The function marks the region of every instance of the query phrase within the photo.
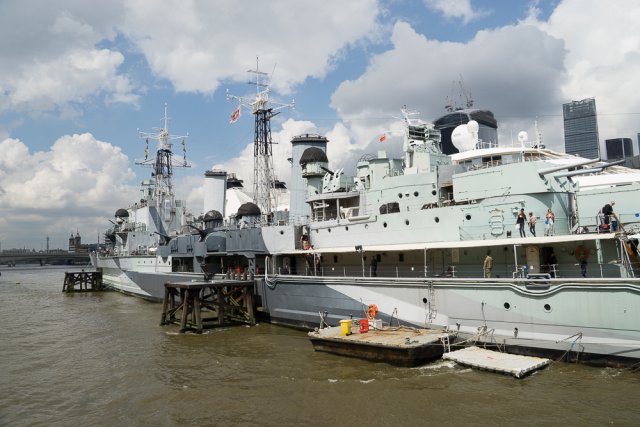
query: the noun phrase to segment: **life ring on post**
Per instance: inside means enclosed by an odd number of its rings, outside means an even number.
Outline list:
[[[378,308],[376,304],[370,304],[368,307],[367,312],[367,316],[369,320],[374,320],[378,312]]]

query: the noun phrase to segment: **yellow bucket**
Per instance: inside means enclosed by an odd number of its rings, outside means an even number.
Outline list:
[[[352,320],[348,319],[350,320],[340,320],[341,334],[344,336],[351,335],[351,330]]]

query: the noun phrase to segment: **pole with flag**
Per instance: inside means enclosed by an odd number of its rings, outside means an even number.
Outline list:
[[[385,133],[383,133],[380,137],[379,135],[378,141],[382,143],[383,142],[385,142],[387,138],[387,134]]]

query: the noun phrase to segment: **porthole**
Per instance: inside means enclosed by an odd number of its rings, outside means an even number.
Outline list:
[[[403,197],[402,193],[398,193],[398,197],[401,198]]]
[[[347,226],[345,226],[345,230],[348,231],[349,229],[349,227]]]
[[[282,231],[281,229],[280,234],[283,235],[284,233],[283,229]]]
[[[544,306],[544,310],[547,312],[550,312],[551,310],[551,306],[549,304],[545,304]]]
[[[326,230],[330,233],[331,232],[331,228],[329,228]]]
[[[405,220],[405,224],[408,226],[410,224],[409,220]]]
[[[385,228],[387,227],[387,223],[385,221],[383,224],[384,229]]]
[[[472,215],[468,214],[465,216],[466,220],[470,220],[471,218],[471,216]]]
[[[437,194],[436,190],[432,190],[431,194],[434,196]]]
[[[426,297],[423,297],[422,302],[425,304],[427,304],[428,301]]]
[[[509,303],[507,302],[506,301],[503,305],[506,310],[509,310],[511,307]]]
[[[419,192],[415,191],[417,192],[414,192],[414,196],[417,197],[419,196]]]
[[[434,219],[436,223],[439,223],[440,219],[439,221],[439,217],[435,217],[435,219]]]

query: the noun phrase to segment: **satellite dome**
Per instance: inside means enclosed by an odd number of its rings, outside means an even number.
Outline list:
[[[526,131],[520,131],[518,134],[518,141],[521,143],[527,142],[528,140],[528,135]]]
[[[476,136],[471,131],[468,124],[463,124],[456,127],[453,131],[451,137],[452,142],[455,147],[461,152],[469,151],[475,149],[477,141]],[[477,127],[477,122],[472,121],[476,125]],[[471,127],[473,128],[473,124]]]
[[[474,134],[478,132],[479,130],[479,126],[478,122],[474,120],[470,120],[467,124],[468,129],[470,133]]]
[[[325,152],[321,149],[316,147],[308,147],[303,153],[299,161],[299,165],[304,165],[308,163],[315,162],[321,162],[328,163],[328,159]]]
[[[128,210],[121,208],[116,211],[114,216],[117,217],[124,218],[128,218],[129,216]]]
[[[249,202],[242,204],[238,209],[236,216],[240,218],[244,216],[257,216],[261,215],[261,212],[259,208],[256,204]]]
[[[209,210],[204,216],[203,220],[206,221],[212,221],[223,220],[223,216],[222,215],[219,211],[215,210]]]

